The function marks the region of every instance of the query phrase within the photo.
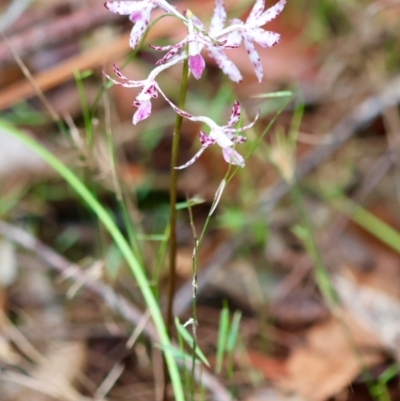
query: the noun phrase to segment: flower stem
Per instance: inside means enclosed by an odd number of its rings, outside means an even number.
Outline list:
[[[176,114],[175,124],[173,134],[170,173],[170,219],[169,224],[170,228],[169,235],[169,278],[168,299],[166,321],[166,327],[169,339],[171,340],[173,323],[173,302],[175,293],[176,281],[176,255],[177,251],[176,230],[176,223],[177,213],[176,209],[177,191],[177,184],[178,172],[176,168],[178,160],[179,150],[180,135],[183,117],[178,114]],[[180,108],[184,108],[186,99],[189,69],[188,68],[188,57],[184,59],[182,72],[182,76],[179,99],[178,103]],[[167,385],[169,381],[168,371],[166,362],[164,359],[164,389],[163,400],[166,401],[168,399],[167,392]]]
[[[178,172],[176,168],[178,160],[179,150],[180,134],[183,118],[181,115],[177,114],[173,133],[172,148],[170,175],[170,235],[169,258],[169,279],[168,300],[166,326],[170,337],[173,325],[173,302],[175,293],[176,273],[176,255],[177,251],[176,232],[176,221],[177,213],[176,209],[177,191],[177,184]],[[188,58],[185,58],[183,65],[182,76],[179,99],[179,108],[183,109],[185,105],[187,91],[188,77]]]

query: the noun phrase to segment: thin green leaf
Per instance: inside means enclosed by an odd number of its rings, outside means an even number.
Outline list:
[[[219,327],[217,347],[216,364],[215,373],[220,374],[222,369],[222,365],[224,353],[226,349],[227,336],[229,328],[229,309],[225,306],[222,310],[220,314]]]
[[[233,351],[236,341],[240,325],[240,323],[242,315],[241,311],[235,311],[232,321],[227,340],[226,347],[227,352],[230,353]]]
[[[199,197],[193,197],[187,201],[178,203],[176,205],[176,210],[181,210],[190,208],[199,204],[201,204],[205,202],[205,201],[203,198]]]
[[[277,91],[279,92],[265,93],[252,96],[252,98],[269,98],[286,97],[291,97],[293,96],[293,92],[289,91]]]
[[[192,350],[194,346],[194,340],[187,330],[186,330],[180,322],[178,318],[176,316],[175,320],[175,324],[177,329],[179,333],[189,346]],[[196,346],[195,351],[196,354],[199,359],[208,367],[210,367],[210,364],[205,356],[201,350],[198,346]]]
[[[182,360],[186,362],[192,362],[192,356],[186,353],[181,350],[171,346],[172,345],[164,345],[156,344],[156,347],[160,348],[164,353],[169,354],[175,358],[175,360]],[[197,363],[201,362],[197,360],[196,363]]]
[[[353,221],[393,249],[400,254],[400,233],[380,219],[359,205],[356,204],[349,199],[341,195],[339,202],[334,202],[333,205],[346,215]]]

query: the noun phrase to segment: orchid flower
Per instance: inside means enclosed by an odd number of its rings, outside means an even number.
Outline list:
[[[231,60],[230,61],[224,52],[220,47],[213,46],[211,47],[206,47],[210,55],[215,61],[220,69],[234,82],[239,82],[243,79],[238,69]],[[223,0],[215,0],[215,6],[209,30],[209,35],[212,37],[216,36],[219,32],[223,30],[227,16]],[[238,47],[241,41],[240,40],[235,43],[231,42],[231,47]]]
[[[153,49],[161,51],[169,51],[161,59],[157,61],[156,65],[160,65],[170,59],[182,49],[186,45],[188,45],[189,61],[188,59],[189,68],[196,79],[200,79],[205,67],[205,62],[201,54],[203,47],[211,48],[209,47],[224,46],[224,42],[218,42],[204,33],[204,26],[201,21],[188,10],[186,13],[187,17],[187,21],[188,35],[181,41],[175,45],[165,46],[160,46],[150,45]]]
[[[130,80],[124,76],[115,64],[113,66],[115,74],[122,81],[118,81],[106,74],[107,78],[117,85],[122,86],[127,88],[142,87],[142,89],[137,96],[134,102],[133,101],[133,106],[137,108],[137,110],[134,114],[133,119],[133,123],[134,125],[150,116],[152,109],[151,98],[158,98],[157,86],[152,76],[145,80],[137,80],[139,81]]]
[[[265,48],[272,47],[279,43],[280,37],[278,33],[267,31],[261,28],[264,25],[274,19],[282,12],[287,0],[281,0],[273,6],[264,11],[265,5],[265,0],[257,0],[252,9],[245,23],[238,19],[231,20],[231,25],[220,32],[220,38],[227,34],[227,45],[239,45],[243,41],[245,47],[259,82],[263,80],[263,71],[260,58],[254,46],[253,41]],[[222,0],[216,0],[217,5],[220,10]],[[222,11],[219,11],[219,15],[223,15]]]
[[[219,126],[211,119],[205,116],[194,116],[187,112],[180,109],[167,98],[160,88],[158,88],[159,91],[171,106],[176,113],[192,121],[202,122],[209,126],[210,132],[208,136],[202,131],[200,131],[199,135],[201,146],[200,150],[185,164],[175,168],[178,169],[183,169],[191,165],[200,157],[204,150],[216,143],[222,148],[223,157],[227,163],[244,167],[245,165],[245,159],[233,148],[237,144],[243,143],[248,139],[236,133],[242,132],[252,127],[260,116],[258,111],[253,121],[249,124],[240,128],[234,128],[240,118],[241,113],[240,109],[240,105],[238,101],[234,102],[230,118],[227,124],[223,126]]]
[[[137,45],[142,37],[149,23],[153,9],[158,7],[167,12],[175,14],[178,17],[184,20],[186,19],[173,7],[165,0],[143,0],[141,1],[116,1],[106,2],[104,5],[108,10],[114,13],[122,15],[129,15],[130,20],[134,23],[130,37],[130,47],[134,49]]]

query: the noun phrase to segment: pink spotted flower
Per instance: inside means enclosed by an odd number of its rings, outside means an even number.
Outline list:
[[[187,22],[188,34],[184,39],[175,45],[165,46],[160,46],[150,45],[153,49],[161,51],[168,51],[161,59],[157,61],[156,65],[159,65],[169,60],[174,56],[186,45],[188,45],[188,62],[189,68],[195,78],[200,79],[205,67],[205,61],[201,54],[203,47],[210,47],[221,46],[225,45],[214,40],[204,32],[204,24],[188,10],[186,13],[187,17]]]
[[[181,19],[185,19],[180,13],[165,0],[143,0],[141,1],[109,1],[103,4],[108,10],[114,13],[122,15],[129,15],[130,20],[134,23],[130,37],[130,47],[134,49],[137,45],[144,34],[150,21],[152,10],[158,7],[169,13],[173,13]]]
[[[148,79],[135,81],[136,80],[130,80],[124,76],[116,65],[114,63],[114,71],[116,75],[120,80],[120,81],[114,79],[105,73],[106,77],[114,83],[114,84],[129,88],[142,87],[142,89],[136,97],[132,105],[138,109],[133,116],[133,124],[135,125],[139,122],[149,117],[152,111],[151,98],[157,98],[158,96],[157,85],[151,75]]]
[[[159,90],[160,92],[171,106],[175,112],[192,121],[202,122],[209,126],[210,130],[209,136],[201,130],[199,135],[201,146],[200,150],[188,162],[181,166],[177,167],[177,169],[183,169],[193,164],[207,148],[217,143],[222,149],[223,157],[227,163],[243,167],[245,166],[245,159],[234,149],[235,145],[245,142],[248,139],[236,133],[242,132],[252,127],[258,119],[259,113],[258,111],[253,121],[249,124],[240,128],[233,128],[239,121],[241,112],[239,102],[235,100],[232,110],[230,118],[227,124],[223,126],[219,126],[211,119],[205,116],[194,116],[180,109],[175,105]]]
[[[255,48],[254,43],[258,43],[262,47],[267,48],[272,47],[279,43],[281,37],[278,33],[267,31],[262,28],[265,24],[273,20],[282,12],[287,0],[280,0],[273,6],[264,11],[265,5],[265,0],[257,0],[252,9],[245,23],[238,19],[233,19],[230,26],[220,32],[221,36],[227,35],[227,45],[237,46],[243,42],[259,82],[263,80],[263,70],[260,58]],[[217,3],[223,1],[217,0]]]
[[[229,59],[224,52],[223,48],[215,46],[206,47],[211,57],[214,59],[219,68],[223,71],[232,81],[239,82],[242,81],[242,76],[234,63]],[[215,0],[215,7],[214,12],[211,20],[210,28],[209,28],[209,34],[211,37],[214,37],[219,34],[223,29],[226,21],[227,16],[223,0]],[[236,43],[230,41],[230,43],[234,45],[230,47],[239,47],[240,41],[236,41]],[[227,43],[225,47],[229,47],[229,43]],[[227,42],[229,42],[229,37],[227,37]]]

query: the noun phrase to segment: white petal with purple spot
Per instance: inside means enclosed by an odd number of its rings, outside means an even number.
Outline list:
[[[264,10],[265,6],[265,0],[257,0],[252,9],[247,19],[247,22],[251,23],[256,21],[256,19],[260,17]]]
[[[243,78],[238,69],[232,61],[225,54],[222,49],[215,47],[208,48],[209,53],[223,73],[227,75],[233,82],[240,82]]]
[[[226,12],[223,0],[215,0],[215,6],[213,15],[211,21],[209,31],[210,35],[212,36],[223,29],[226,21]]]
[[[146,1],[133,2],[135,1],[118,1],[108,2],[104,3],[104,6],[110,11],[117,14],[124,15],[129,15],[131,14],[139,11],[139,12],[145,8],[148,1],[144,0]]]
[[[263,78],[263,70],[260,58],[252,42],[245,36],[243,39],[244,45],[249,56],[251,62],[253,66],[254,70],[259,82],[261,82]]]
[[[261,27],[262,26],[276,18],[282,11],[287,1],[288,0],[281,0],[273,6],[266,10],[257,20],[257,25]]]
[[[280,34],[274,32],[268,31],[266,31],[260,28],[256,28],[251,30],[247,33],[248,38],[256,42],[263,47],[266,48],[272,47],[279,43],[280,39]]]

